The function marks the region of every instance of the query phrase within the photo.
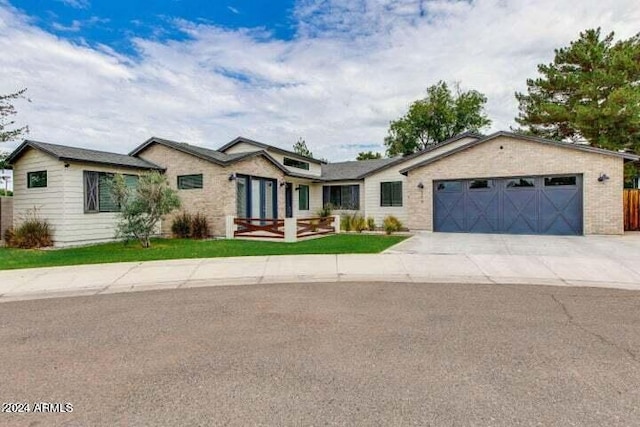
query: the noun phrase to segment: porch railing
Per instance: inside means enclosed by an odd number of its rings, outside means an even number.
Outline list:
[[[236,225],[236,229],[234,231],[234,237],[257,237],[266,238],[285,239],[285,221],[282,219],[271,219],[249,218],[234,218],[234,225]]]
[[[236,238],[277,239],[281,239],[287,242],[294,242],[300,239],[309,238],[334,233],[340,233],[340,219],[338,215],[334,215],[327,217],[293,218],[277,219],[243,218],[228,216],[226,220],[226,238],[231,239]]]

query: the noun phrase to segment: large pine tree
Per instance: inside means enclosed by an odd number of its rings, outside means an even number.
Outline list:
[[[525,132],[552,139],[582,142],[598,147],[615,150],[625,149],[640,153],[640,34],[625,40],[614,42],[614,32],[602,37],[600,28],[585,31],[567,47],[555,50],[555,57],[552,63],[537,66],[541,77],[527,80],[527,94],[516,93],[520,111],[516,121]]]

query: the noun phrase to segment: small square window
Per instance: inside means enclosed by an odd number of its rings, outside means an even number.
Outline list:
[[[31,172],[27,173],[27,188],[40,188],[47,187],[47,170],[43,171]]]

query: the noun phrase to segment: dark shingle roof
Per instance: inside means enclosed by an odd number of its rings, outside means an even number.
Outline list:
[[[224,166],[238,161],[244,159],[250,158],[254,156],[263,156],[273,163],[277,167],[283,171],[288,172],[286,168],[280,164],[265,151],[261,150],[241,153],[228,154],[215,150],[182,142],[178,142],[156,137],[152,137],[128,154],[131,156],[137,156],[149,146],[155,143],[160,144],[211,162]]]
[[[382,159],[357,161],[353,161],[334,163],[329,163],[322,166],[322,172],[321,179],[327,181],[350,180],[356,180],[361,179],[366,175],[389,164],[394,163],[399,159],[396,158],[388,158]]]
[[[217,150],[223,152],[229,148],[239,143],[243,142],[257,147],[262,149],[275,151],[276,152],[308,161],[313,163],[322,164],[326,163],[325,161],[306,156],[304,156],[294,152],[274,146],[270,145],[243,137],[240,136],[229,142]]]
[[[26,148],[30,147],[44,152],[56,158],[61,161],[94,163],[115,166],[145,169],[152,169],[163,170],[164,168],[139,158],[123,154],[102,151],[82,148],[73,147],[30,140],[25,140],[9,157],[9,163],[15,162],[20,156]]]

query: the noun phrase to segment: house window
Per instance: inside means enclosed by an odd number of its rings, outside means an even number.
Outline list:
[[[402,200],[402,181],[397,181],[395,182],[381,182],[380,206],[385,207],[400,207],[403,205]]]
[[[360,190],[359,185],[338,185],[334,186],[323,186],[323,205],[330,203],[335,209],[342,210],[359,210],[359,196]]]
[[[84,171],[84,209],[85,213],[109,212],[120,212],[120,207],[116,203],[112,195],[112,191],[114,174],[102,172]],[[137,186],[138,176],[134,175],[124,175],[125,183],[130,192],[133,192]]]
[[[192,175],[183,175],[177,177],[177,185],[178,189],[184,190],[195,189],[203,189],[203,174],[194,174]]]
[[[506,187],[509,188],[531,188],[535,187],[535,182],[533,178],[515,178],[507,181],[507,183]]]
[[[302,161],[285,157],[284,158],[284,165],[300,169],[309,170],[309,163],[307,162]]]
[[[309,186],[307,185],[299,185],[298,188],[299,206],[299,210],[304,211],[309,210]]]
[[[31,172],[27,173],[27,184],[28,188],[40,188],[47,187],[47,170],[43,171]]]

